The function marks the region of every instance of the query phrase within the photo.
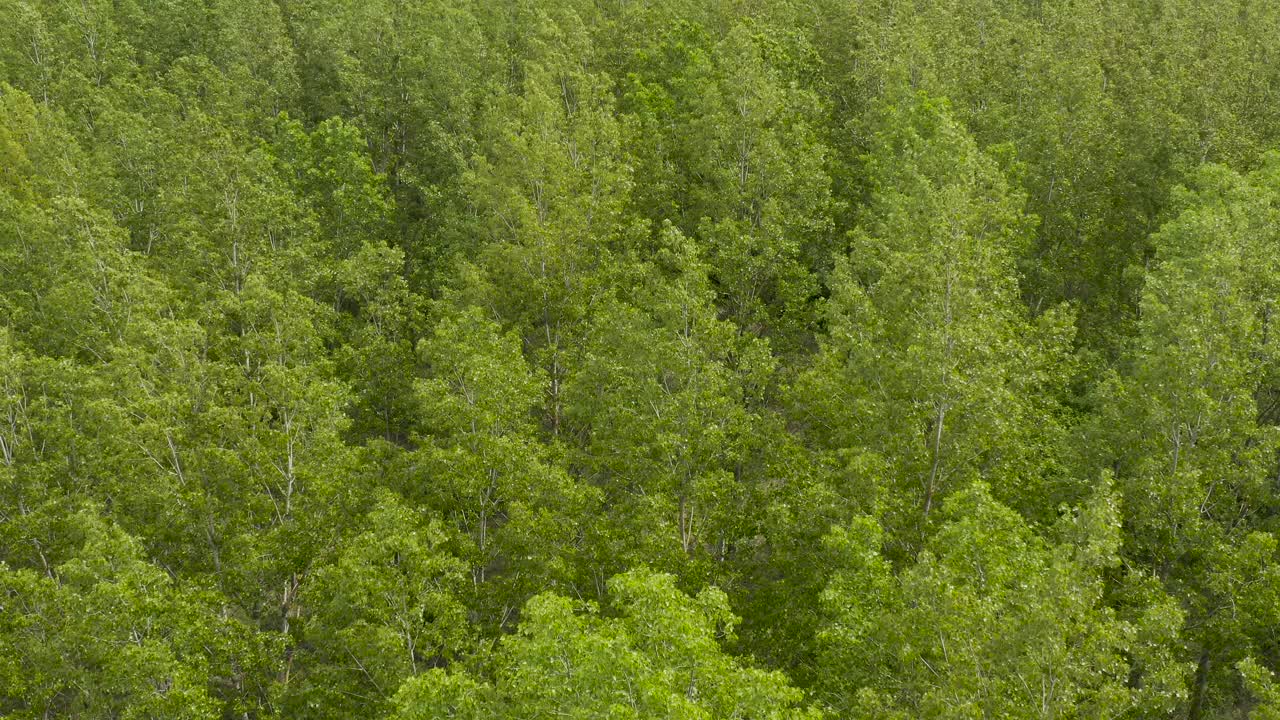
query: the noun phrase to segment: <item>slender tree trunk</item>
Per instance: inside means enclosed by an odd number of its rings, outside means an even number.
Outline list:
[[[923,520],[927,524],[931,510],[940,468],[942,454],[941,445],[946,414],[948,409],[946,401],[940,400],[937,404],[937,411],[935,419],[932,460],[931,468],[926,487],[923,511]]]
[[[1211,660],[1208,650],[1206,649],[1201,651],[1198,661],[1192,693],[1187,715],[1187,720],[1201,720],[1203,713],[1203,705],[1208,683],[1208,676],[1211,665]]]

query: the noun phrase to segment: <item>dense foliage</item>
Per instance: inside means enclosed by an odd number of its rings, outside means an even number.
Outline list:
[[[1259,0],[185,0],[0,0],[0,716],[12,718],[316,718],[1280,718],[1280,173],[1280,6]]]

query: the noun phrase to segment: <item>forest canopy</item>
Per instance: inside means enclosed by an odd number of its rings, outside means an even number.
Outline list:
[[[1280,10],[1280,4],[1244,0],[0,0],[0,717],[160,720],[521,718],[1280,719]]]

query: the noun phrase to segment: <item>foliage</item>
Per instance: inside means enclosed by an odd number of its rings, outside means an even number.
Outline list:
[[[812,0],[510,0],[0,0],[0,716],[19,718],[817,717],[1270,718],[1280,709],[1280,338],[1280,7],[1252,0]]]

